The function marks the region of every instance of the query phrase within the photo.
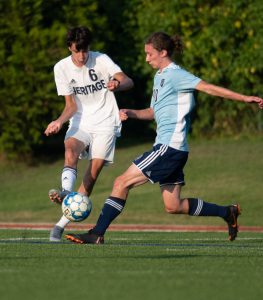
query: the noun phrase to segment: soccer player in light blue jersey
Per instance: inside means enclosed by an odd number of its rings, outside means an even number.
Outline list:
[[[189,115],[194,106],[194,99],[193,92],[196,90],[227,99],[259,104],[259,109],[263,109],[263,99],[253,96],[246,96],[221,87],[210,84],[193,75],[175,64],[171,58],[174,51],[182,52],[182,44],[180,38],[176,36],[170,36],[162,32],[154,32],[146,41],[145,46],[146,60],[153,68],[158,70],[154,78],[153,93],[150,108],[141,110],[121,109],[121,119],[135,118],[142,120],[155,120],[157,124],[157,134],[153,149],[144,153],[133,161],[133,163],[123,174],[116,178],[110,197],[106,201],[95,227],[83,234],[67,234],[66,238],[77,243],[83,243],[100,244],[104,243],[104,234],[111,223],[122,211],[131,188],[150,182],[159,182],[164,205],[167,212],[173,214],[187,214],[191,216],[212,216],[221,217],[228,225],[229,240],[233,241],[237,237],[238,229],[237,219],[240,214],[240,204],[222,206],[204,201],[199,198],[180,198],[181,187],[185,184],[183,170],[188,158],[188,147],[186,137],[190,122]]]

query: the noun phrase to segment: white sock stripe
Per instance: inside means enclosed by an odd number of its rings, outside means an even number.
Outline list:
[[[198,200],[198,204],[196,210],[193,215],[198,216],[200,213],[202,209],[203,205],[203,200],[199,199]]]
[[[155,152],[151,153],[151,155],[144,159],[141,163],[137,165],[139,169],[143,170],[145,168],[157,158],[160,156],[161,156],[165,153],[168,148],[168,146],[166,145],[162,145],[159,150],[158,150]]]
[[[203,200],[199,199],[198,199],[199,200],[199,204],[198,215],[200,214],[203,207]]]
[[[122,211],[123,207],[123,206],[110,199],[107,199],[105,203],[106,204],[107,204],[115,208],[120,211]]]
[[[197,217],[200,213],[203,207],[203,201],[199,199],[198,200],[198,205],[196,211],[196,212]]]

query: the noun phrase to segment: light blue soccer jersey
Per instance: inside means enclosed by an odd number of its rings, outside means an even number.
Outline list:
[[[164,68],[161,73],[159,70],[155,75],[154,80],[153,93],[151,101],[151,106],[154,111],[155,118],[157,125],[157,134],[155,144],[164,144],[181,151],[188,151],[187,134],[190,124],[190,113],[195,104],[193,93],[196,86],[201,80],[201,79],[184,70],[174,63],[171,63],[168,67]]]

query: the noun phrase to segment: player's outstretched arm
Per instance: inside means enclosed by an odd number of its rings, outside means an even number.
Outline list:
[[[44,134],[48,136],[54,134],[58,133],[62,127],[62,125],[70,119],[74,114],[77,110],[77,105],[73,96],[74,95],[66,95],[65,98],[65,106],[63,111],[59,118],[55,120],[50,123],[49,124],[44,132]]]
[[[154,113],[152,108],[149,108],[140,110],[126,109],[121,109],[120,112],[120,117],[121,121],[124,121],[128,119],[129,118],[131,118],[143,120],[150,120],[154,119]]]
[[[202,81],[197,84],[196,89],[197,90],[204,92],[211,95],[216,96],[222,97],[228,99],[250,103],[257,103],[260,109],[263,109],[263,99],[259,97],[255,96],[248,96],[234,92],[234,91],[208,83],[204,81]]]

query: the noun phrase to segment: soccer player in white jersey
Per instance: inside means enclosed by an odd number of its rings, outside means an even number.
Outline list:
[[[121,110],[122,120],[133,118],[144,120],[156,119],[157,127],[157,136],[152,150],[146,152],[134,160],[132,165],[121,175],[116,178],[110,197],[105,202],[95,227],[83,234],[67,234],[66,238],[77,243],[83,243],[100,244],[104,243],[104,234],[112,221],[120,214],[123,209],[130,189],[148,182],[159,182],[164,205],[167,212],[173,214],[187,214],[193,216],[214,216],[221,217],[228,225],[229,240],[234,241],[238,232],[237,219],[240,213],[240,208],[239,204],[224,206],[206,202],[199,198],[180,198],[181,188],[184,184],[184,176],[183,169],[188,159],[188,149],[186,137],[189,126],[189,114],[194,106],[193,92],[196,90],[225,98],[248,103],[257,103],[262,110],[263,106],[263,99],[253,96],[246,96],[221,87],[210,84],[193,75],[175,64],[171,58],[174,51],[182,52],[182,44],[180,38],[176,36],[170,36],[162,32],[155,32],[147,39],[145,44],[146,62],[150,64],[153,68],[158,70],[154,78],[153,94],[150,108],[139,110],[125,109]]]
[[[62,127],[63,124],[70,120],[69,127],[66,134],[64,143],[65,147],[65,159],[64,166],[61,177],[61,190],[53,189],[49,191],[49,197],[54,202],[61,203],[66,194],[73,191],[75,182],[77,177],[77,166],[79,157],[87,157],[90,162],[86,171],[81,185],[77,191],[88,196],[91,194],[94,184],[104,165],[108,164],[113,162],[116,137],[120,136],[121,123],[118,106],[113,92],[130,89],[133,85],[133,81],[106,55],[98,52],[90,51],[91,33],[86,27],[76,27],[69,30],[67,37],[67,45],[71,55],[59,61],[54,68],[54,72],[58,95],[65,96],[65,107],[59,118],[49,124],[44,132],[47,136],[58,133]],[[67,218],[63,216],[50,232],[50,241],[60,241],[63,232],[65,227],[69,222]]]

